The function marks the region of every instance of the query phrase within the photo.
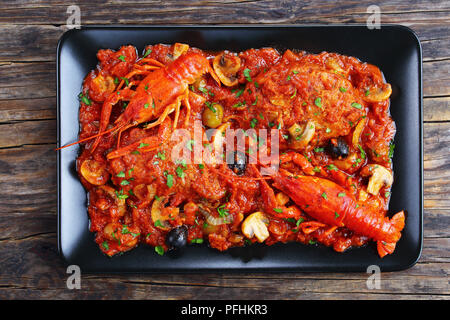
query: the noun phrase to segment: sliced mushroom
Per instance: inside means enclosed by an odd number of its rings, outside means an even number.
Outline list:
[[[173,60],[175,60],[180,56],[188,51],[189,47],[189,45],[180,43],[176,43],[174,44],[173,53]]]
[[[268,220],[264,213],[260,212],[256,212],[249,215],[244,221],[241,228],[242,232],[246,237],[250,239],[255,236],[259,242],[263,242],[265,240],[269,237],[269,232],[267,228]]]
[[[299,125],[296,123],[289,128],[288,131],[290,134],[292,139],[291,146],[292,148],[296,150],[305,148],[309,143],[312,139],[315,133],[315,129],[316,127],[315,123],[311,120],[305,124],[303,128]]]
[[[109,174],[106,168],[106,164],[95,160],[85,160],[82,164],[80,170],[81,175],[90,183],[94,185],[103,185],[107,182],[109,178]]]
[[[156,227],[163,230],[168,230],[172,227],[171,226],[168,221],[169,217],[167,216],[163,216],[162,213],[162,208],[165,202],[166,198],[167,197],[157,197],[153,202],[151,210],[151,214],[152,220],[155,226]]]
[[[236,75],[239,70],[241,66],[241,61],[239,57],[225,52],[216,56],[213,61],[213,67],[215,72],[222,83],[226,86],[233,86],[238,84],[238,79]]]
[[[368,94],[363,99],[369,102],[380,102],[385,100],[389,98],[392,92],[392,89],[390,84],[386,83],[387,84],[383,84],[382,88],[376,87],[377,88],[372,88],[368,90]]]
[[[387,186],[388,187],[392,185],[393,181],[393,177],[390,171],[384,167],[379,165],[370,164],[364,167],[361,171],[361,176],[370,176],[369,181],[367,188],[367,192],[373,195],[377,195],[383,186]]]

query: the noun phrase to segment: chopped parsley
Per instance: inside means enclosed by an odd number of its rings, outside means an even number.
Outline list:
[[[120,171],[116,176],[122,178],[126,177],[125,176],[125,175],[124,171]]]
[[[233,105],[232,107],[234,108],[238,108],[243,106],[247,103],[244,101],[240,102],[239,102]]]
[[[389,146],[389,148],[388,157],[391,158],[393,157],[395,146],[396,145],[391,142]]]
[[[160,220],[156,220],[154,223],[155,227],[164,227]]]
[[[143,143],[139,143],[141,144],[137,147],[140,148],[141,148],[149,146],[149,144]]]
[[[339,90],[343,93],[344,93],[348,90],[346,88],[342,87],[340,87]]]
[[[225,217],[229,215],[228,209],[225,209],[225,204],[220,206],[217,209],[218,212],[221,218]]]
[[[117,58],[120,60],[124,62],[126,62],[125,57],[122,55],[121,55]]]
[[[331,164],[329,165],[327,165],[326,168],[331,171],[338,171],[337,167],[335,165]]]
[[[169,174],[167,174],[166,180],[167,178],[167,183],[166,183],[169,188],[171,188],[172,187],[174,182],[173,179],[173,175]]]
[[[314,103],[317,107],[322,108],[322,104],[321,99],[320,97],[317,97],[314,102]]]
[[[165,160],[166,159],[165,152],[165,151],[161,152],[158,152],[156,156],[158,158],[162,160]]]
[[[118,199],[119,199],[123,200],[128,198],[129,196],[123,193],[123,188],[122,191],[121,189],[119,193],[116,189],[115,193]]]
[[[147,49],[143,56],[143,58],[147,57],[152,51],[151,49]]]
[[[290,98],[291,99],[292,99],[296,96],[297,92],[297,88],[295,88],[294,93]]]
[[[243,94],[244,90],[244,88],[240,90],[236,93],[236,98],[238,98]]]
[[[193,150],[192,146],[195,145],[195,140],[189,140],[186,145],[186,146],[190,151],[194,151]]]
[[[251,82],[252,80],[250,74],[250,72],[251,70],[247,68],[243,70],[244,77],[245,77],[248,82]]]
[[[215,113],[217,112],[216,108],[215,108],[212,106],[216,103],[212,103],[208,101],[206,101],[205,104],[211,111]]]
[[[283,209],[279,208],[273,208],[274,211],[278,213],[282,213],[283,211]]]
[[[81,92],[79,95],[79,97],[83,103],[89,106],[91,105],[91,101],[90,100],[87,96],[87,94],[85,95]]]
[[[124,81],[127,87],[128,85],[129,87],[129,80],[128,79],[124,77],[120,77],[120,79]]]
[[[324,191],[321,196],[325,199],[327,199],[327,195]]]
[[[354,102],[351,104],[352,107],[358,109],[362,109],[362,105],[358,103]]]
[[[362,147],[358,144],[358,147],[361,153],[361,158],[364,159],[366,158],[366,154]]]
[[[176,170],[176,172],[178,176],[179,177],[183,179],[185,175],[185,174],[182,167],[177,167]]]
[[[156,252],[160,255],[164,255],[164,248],[161,246],[156,246],[155,248],[155,252]]]
[[[198,87],[198,90],[203,93],[206,94],[208,94],[208,90],[206,88],[202,87]]]

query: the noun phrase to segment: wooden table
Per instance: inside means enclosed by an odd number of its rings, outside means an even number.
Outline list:
[[[66,270],[57,254],[56,227],[56,126],[55,55],[57,41],[66,29],[67,5],[61,0],[39,1],[16,0],[0,3],[0,260],[0,299],[23,298],[63,298],[67,299],[104,298],[198,299],[202,298],[267,299],[412,299],[448,299],[450,295],[448,277],[450,262],[449,240],[450,232],[450,156],[450,1],[378,1],[381,12],[381,23],[391,23],[409,26],[418,34],[423,46],[425,207],[424,222],[424,247],[421,259],[413,268],[400,272],[381,274],[381,289],[369,290],[366,285],[367,273],[329,274],[235,274],[159,275],[82,275],[81,290],[67,290],[66,285]],[[282,24],[335,23],[365,23],[368,17],[367,7],[377,1],[340,1],[338,7],[334,1],[199,1],[149,1],[107,0],[94,4],[90,1],[80,1],[81,24],[143,24],[278,23]]]

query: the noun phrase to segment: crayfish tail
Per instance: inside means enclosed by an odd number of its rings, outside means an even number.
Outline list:
[[[391,218],[389,222],[391,226],[389,232],[392,236],[393,242],[377,241],[377,250],[381,258],[388,254],[392,254],[395,249],[397,241],[401,238],[401,232],[405,225],[405,216],[404,211],[400,211]]]
[[[401,236],[401,232],[403,229],[405,225],[405,216],[404,211],[400,211],[393,216],[389,222],[390,224],[390,232],[388,232],[392,235],[393,239],[392,238],[393,242],[397,242],[400,238]]]
[[[403,210],[394,215],[391,219],[390,221],[394,229],[399,232],[402,231],[405,225],[405,215]]]

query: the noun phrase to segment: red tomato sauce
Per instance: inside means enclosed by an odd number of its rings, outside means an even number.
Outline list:
[[[176,126],[191,131],[196,121],[201,121],[204,130],[225,124],[234,129],[279,129],[279,169],[293,179],[297,176],[315,177],[336,183],[349,199],[370,213],[384,218],[387,212],[392,182],[383,180],[381,187],[377,187],[373,172],[382,166],[392,178],[392,140],[395,134],[395,126],[389,114],[389,97],[391,89],[378,68],[355,58],[332,53],[309,54],[305,52],[288,50],[282,53],[272,48],[252,49],[241,52],[208,52],[178,44],[168,45],[159,44],[146,47],[140,56],[133,46],[125,46],[116,51],[107,49],[98,51],[98,66],[85,77],[80,98],[80,140],[100,134],[102,121],[109,132],[82,142],[77,167],[80,179],[88,193],[88,208],[91,232],[96,233],[96,241],[103,252],[110,256],[127,251],[139,245],[151,245],[161,255],[172,247],[167,241],[168,233],[181,226],[186,230],[186,244],[195,245],[203,243],[222,251],[231,247],[260,242],[270,245],[279,242],[297,241],[306,245],[323,244],[339,252],[368,243],[372,236],[350,230],[346,226],[325,224],[308,212],[308,204],[297,204],[293,196],[285,193],[268,177],[259,177],[255,170],[260,166],[247,164],[239,168],[225,164],[183,163],[170,160],[176,143],[163,137],[170,136],[174,120],[178,119]],[[133,115],[142,112],[154,113],[151,119],[143,122],[129,120],[126,130],[114,130],[128,108],[136,108]],[[144,127],[161,117],[164,106],[176,103],[181,94],[188,100],[190,112],[184,99],[180,104],[179,118],[175,119],[175,111],[169,113],[165,122],[150,129]],[[157,89],[153,90],[153,103],[132,104],[140,99],[149,99],[140,84],[156,76],[161,76]],[[202,55],[210,65],[198,76],[190,77],[198,67],[188,56]],[[107,156],[116,150],[122,150],[139,143],[138,147],[112,159]],[[254,233],[245,232],[245,227],[253,226],[249,218],[255,211],[261,225],[253,224]],[[324,192],[325,196],[313,198],[315,202],[338,201]],[[178,70],[167,71],[162,78],[160,71],[179,61]],[[222,117],[214,122],[208,120],[208,108],[213,118],[221,111]],[[340,146],[344,154],[332,153]],[[155,141],[159,143],[150,146],[143,141]],[[213,142],[203,140],[203,148]],[[105,116],[108,106],[111,110],[109,118]],[[330,213],[339,217],[340,210]],[[263,181],[270,188],[265,190]]]

